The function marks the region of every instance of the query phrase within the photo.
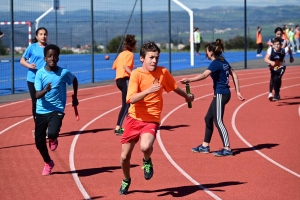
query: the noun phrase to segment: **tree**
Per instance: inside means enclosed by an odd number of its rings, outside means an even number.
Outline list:
[[[7,55],[8,54],[7,49],[2,43],[1,39],[0,42],[0,55]]]
[[[112,38],[109,42],[107,46],[107,48],[108,52],[113,53],[117,53],[118,51],[119,46],[122,40],[122,36],[119,36]],[[121,52],[121,49],[120,50]]]

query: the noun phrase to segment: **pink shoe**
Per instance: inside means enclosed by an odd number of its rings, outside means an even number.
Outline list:
[[[48,163],[45,163],[44,170],[43,168],[42,175],[46,175],[44,176],[48,175],[51,175],[51,170],[52,170],[54,166],[54,162],[52,160]]]
[[[53,140],[49,139],[49,149],[50,147],[51,151],[55,151],[58,145],[58,140],[57,139]]]

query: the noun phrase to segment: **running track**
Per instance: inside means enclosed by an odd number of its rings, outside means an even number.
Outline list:
[[[191,90],[195,97],[192,109],[188,109],[183,99],[174,93],[164,94],[164,109],[162,115],[162,125],[154,146],[153,161],[155,173],[153,178],[149,181],[144,180],[142,167],[142,155],[137,144],[133,153],[131,174],[133,179],[128,196],[119,196],[118,192],[122,178],[122,174],[119,162],[121,146],[119,141],[120,137],[114,135],[113,131],[121,103],[121,97],[120,93],[115,85],[101,86],[79,90],[79,111],[81,119],[77,122],[69,102],[66,108],[66,114],[60,135],[58,149],[50,154],[55,163],[52,176],[44,177],[41,173],[44,163],[35,146],[31,131],[34,127],[30,109],[31,103],[28,99],[17,102],[0,105],[0,189],[1,199],[137,199],[170,199],[176,197],[188,199],[297,199],[300,195],[300,147],[299,143],[300,123],[300,66],[289,67],[284,75],[280,102],[269,102],[267,98],[269,75],[267,69],[243,70],[237,71],[240,81],[242,95],[247,99],[242,102],[238,100],[233,89],[231,100],[225,111],[224,122],[229,132],[230,140],[235,156],[219,158],[215,157],[211,154],[201,154],[193,153],[190,149],[202,142],[204,131],[204,117],[212,98],[212,82],[210,78],[201,82],[191,83]],[[211,143],[211,151],[220,149],[222,144],[216,128]],[[183,77],[176,77],[177,82]],[[68,92],[69,101],[72,93]]]

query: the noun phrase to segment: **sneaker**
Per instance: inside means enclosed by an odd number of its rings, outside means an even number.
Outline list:
[[[274,101],[279,101],[280,99],[280,95],[279,94],[275,94],[273,100]]]
[[[115,134],[118,135],[122,135],[124,131],[124,129],[123,128],[119,128],[119,129],[114,131]]]
[[[145,161],[143,158],[143,165],[142,169],[144,169],[144,178],[147,180],[151,179],[154,173],[153,166],[151,158],[150,157],[148,161]]]
[[[127,180],[128,179],[123,179],[122,184],[121,182],[121,186],[119,192],[120,195],[126,195],[128,192],[129,187],[131,183],[131,179]]]
[[[222,150],[214,152],[213,154],[218,157],[225,156],[233,156],[233,154],[232,150],[222,149]]]
[[[50,147],[51,151],[55,151],[58,145],[58,139],[53,140],[49,139],[49,149]]]
[[[44,170],[43,168],[42,175],[51,175],[51,170],[52,170],[54,166],[54,162],[52,160],[48,163],[45,163]]]
[[[273,101],[273,94],[271,93],[269,93],[268,97],[269,101]]]
[[[210,147],[209,146],[205,147],[201,144],[202,145],[200,145],[196,147],[191,149],[193,152],[198,153],[209,153],[210,151]]]

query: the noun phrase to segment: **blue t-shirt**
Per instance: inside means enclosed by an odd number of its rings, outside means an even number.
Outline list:
[[[66,86],[72,84],[75,77],[68,69],[63,69],[65,68],[58,67],[58,70],[54,72],[52,71],[48,71],[47,72],[46,67],[44,67],[37,71],[34,85],[36,90],[36,91],[40,91],[44,90],[49,82],[51,82],[52,88],[49,92],[47,92],[43,98],[37,99],[36,113],[41,114],[46,114],[55,111],[64,112],[66,101]]]
[[[45,66],[46,66],[46,62],[44,60],[44,48],[40,46],[39,45],[38,43],[34,43],[27,47],[27,48],[23,54],[22,57],[29,61],[30,65],[31,63],[35,63],[36,67],[36,69],[28,69],[27,76],[27,81],[31,82],[35,82],[35,77],[37,70]]]
[[[211,71],[211,75],[210,75],[213,80],[213,84],[214,94],[230,94],[230,92],[229,87],[230,89],[229,82],[229,76],[231,67],[227,61],[226,60],[222,61],[214,59],[212,62],[208,67],[208,71],[209,69]]]

